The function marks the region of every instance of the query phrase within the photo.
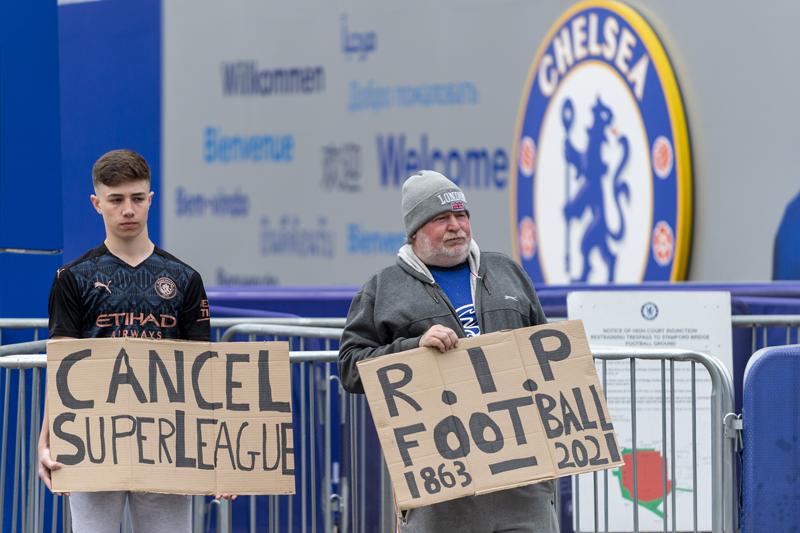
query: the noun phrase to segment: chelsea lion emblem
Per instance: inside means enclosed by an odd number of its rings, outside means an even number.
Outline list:
[[[690,147],[682,101],[671,65],[656,35],[643,18],[630,7],[617,2],[589,0],[568,9],[550,29],[531,66],[520,103],[514,139],[514,162],[511,173],[512,240],[515,256],[533,280],[550,284],[667,281],[685,280],[691,237],[692,192]]]

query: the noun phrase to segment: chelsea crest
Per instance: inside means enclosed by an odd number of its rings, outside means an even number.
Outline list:
[[[533,281],[552,284],[660,281],[676,281],[685,279],[691,241],[692,187],[689,139],[681,97],[670,62],[658,38],[644,19],[629,6],[614,1],[588,0],[572,7],[551,27],[530,68],[520,104],[514,139],[514,162],[511,173],[511,216],[513,252]]]

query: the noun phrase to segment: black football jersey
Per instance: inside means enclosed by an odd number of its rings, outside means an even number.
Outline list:
[[[137,266],[132,266],[110,253],[104,243],[57,270],[49,300],[49,336],[61,335],[78,338],[124,337],[210,341],[210,322],[209,305],[201,277],[196,271],[170,254],[156,247],[151,255]]]

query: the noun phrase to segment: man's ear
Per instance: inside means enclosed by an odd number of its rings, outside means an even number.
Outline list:
[[[152,204],[152,200],[154,195],[154,191],[150,191],[147,198],[148,198],[148,206]]]
[[[95,195],[91,195],[90,198],[93,205],[97,212],[102,215],[102,212],[100,204],[100,199]]]

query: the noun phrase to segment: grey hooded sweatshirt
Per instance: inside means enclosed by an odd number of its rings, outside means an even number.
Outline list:
[[[396,264],[374,273],[357,293],[351,305],[340,345],[338,364],[343,387],[350,393],[364,393],[356,365],[361,360],[417,348],[421,337],[431,326],[438,324],[451,328],[460,338],[467,337],[452,305],[425,265],[414,253],[411,246],[407,245],[400,250]],[[470,496],[413,509],[399,531],[405,533],[428,532],[465,532],[486,533],[499,532],[556,533],[558,529],[554,501],[554,481],[550,481],[476,496]],[[481,252],[473,240],[469,257],[473,302],[481,334],[544,324],[546,320],[530,278],[518,264],[503,254]]]

